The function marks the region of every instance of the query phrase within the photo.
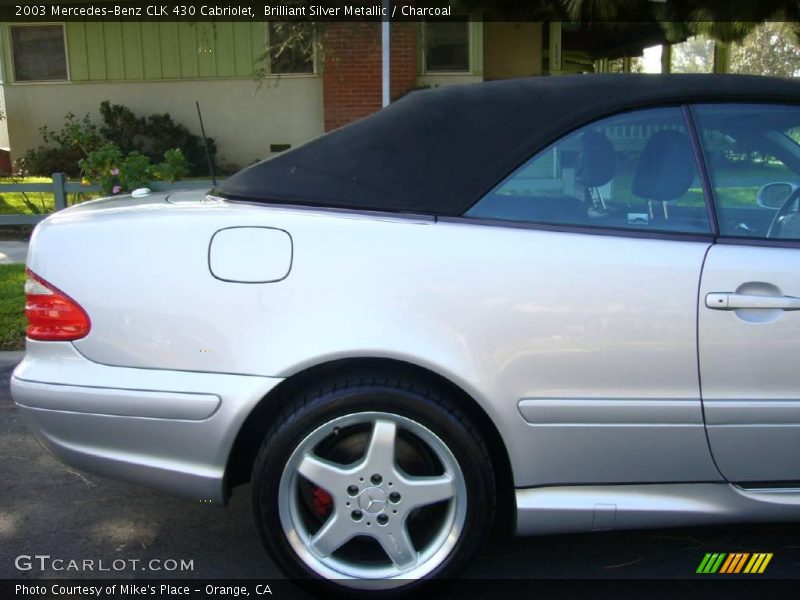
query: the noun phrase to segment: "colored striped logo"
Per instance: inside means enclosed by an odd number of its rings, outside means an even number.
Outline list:
[[[773,557],[773,553],[706,553],[696,571],[699,574],[762,574]]]

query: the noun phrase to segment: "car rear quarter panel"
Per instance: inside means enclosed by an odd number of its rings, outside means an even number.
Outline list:
[[[146,209],[97,211],[93,218],[69,210],[41,224],[29,260],[30,268],[80,302],[93,320],[90,335],[74,343],[77,350],[92,361],[119,366],[286,377],[315,365],[342,358],[381,357],[410,362],[443,375],[471,395],[495,423],[508,448],[517,486],[572,482],[707,480],[718,477],[705,446],[696,363],[696,303],[698,279],[706,244],[586,235],[440,222],[434,220],[210,202],[187,202],[177,206],[155,203]],[[213,278],[208,265],[209,243],[216,230],[239,226],[274,227],[291,234],[293,250],[291,273],[281,281],[262,284],[233,283]],[[581,428],[580,419],[564,428],[534,428],[521,417],[517,403],[532,398],[670,400],[689,418],[648,427],[602,423],[603,427]],[[687,458],[676,462],[668,449],[680,446]],[[552,462],[564,450],[572,454],[570,461]],[[251,256],[253,261],[269,261],[270,256]]]

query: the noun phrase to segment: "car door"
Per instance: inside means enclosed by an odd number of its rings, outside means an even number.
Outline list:
[[[464,215],[492,227],[484,232],[472,232],[474,242],[498,267],[482,269],[482,286],[491,291],[495,321],[490,325],[503,346],[481,348],[498,379],[497,397],[516,403],[515,434],[509,441],[518,486],[573,483],[615,483],[713,480],[720,478],[709,453],[702,416],[697,363],[697,293],[703,260],[713,238],[697,165],[681,107],[665,107],[626,112],[582,127],[531,158],[486,195]],[[507,317],[496,320],[503,306]]]
[[[710,448],[721,473],[730,481],[739,483],[800,482],[800,303],[800,207],[797,200],[800,177],[800,106],[723,104],[695,106],[694,111],[713,188],[719,227],[719,242],[710,249],[705,261],[700,290],[699,327],[699,359],[705,417]]]

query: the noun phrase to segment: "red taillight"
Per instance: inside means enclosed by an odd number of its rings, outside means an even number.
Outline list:
[[[75,301],[55,287],[44,280],[28,269],[25,285],[26,301],[25,312],[28,323],[27,332],[27,337],[34,340],[47,341],[66,341],[79,339],[87,335],[91,327],[91,323],[87,314]]]

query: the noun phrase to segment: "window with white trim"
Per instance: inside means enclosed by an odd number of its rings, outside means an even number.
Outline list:
[[[15,82],[60,81],[68,80],[67,60],[64,27],[61,23],[50,25],[14,25],[10,27],[14,77]]]
[[[441,72],[470,72],[470,24],[467,16],[451,18],[456,20],[439,21],[435,20],[425,21],[423,25],[423,31],[425,59],[425,71],[430,73]]]
[[[268,51],[269,73],[277,75],[314,74],[314,32],[311,23],[289,22],[268,22]]]

